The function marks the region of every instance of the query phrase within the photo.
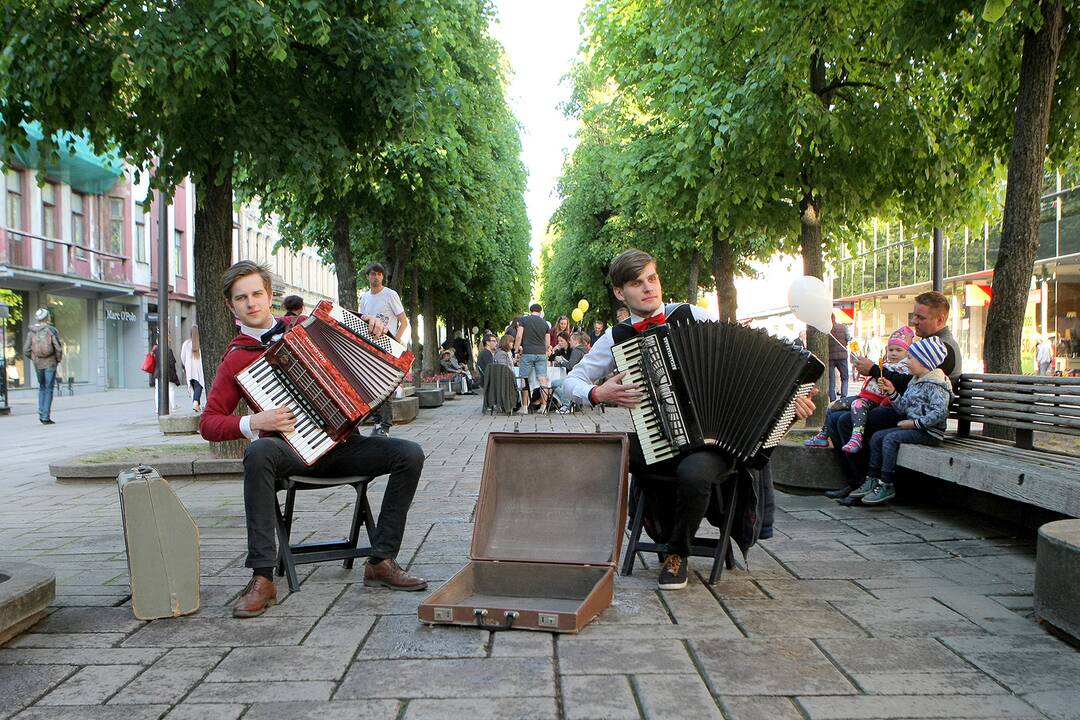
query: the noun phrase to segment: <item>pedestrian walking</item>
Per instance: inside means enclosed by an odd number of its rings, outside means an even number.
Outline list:
[[[832,318],[832,330],[829,340],[829,364],[828,391],[830,402],[837,400],[837,392],[835,375],[838,371],[840,378],[839,396],[844,397],[848,395],[849,378],[849,351],[847,346],[850,341],[850,333],[846,325],[838,321],[834,312]]]
[[[35,314],[36,323],[29,328],[24,345],[24,355],[31,360],[35,368],[38,385],[38,409],[39,421],[46,425],[55,424],[51,417],[51,407],[57,368],[63,357],[63,348],[58,330],[51,324],[49,311],[45,308],[39,308]]]
[[[169,398],[169,403],[170,411],[174,411],[176,407],[175,402],[175,388],[181,384],[177,373],[176,360],[171,348],[166,348],[168,362],[167,363],[167,375],[165,375],[168,382]],[[158,383],[162,381],[163,369],[159,362],[154,369],[155,383],[155,410],[160,413],[159,402],[159,395],[157,391]],[[158,346],[156,343],[150,351],[156,358],[158,351]]]
[[[198,325],[193,325],[188,339],[181,346],[181,363],[187,380],[191,389],[193,401],[192,406],[196,413],[201,412],[201,400],[205,382],[203,372]]]
[[[1044,337],[1037,343],[1036,354],[1036,360],[1038,367],[1038,375],[1042,376],[1050,374],[1049,371],[1053,363],[1053,349],[1048,337]]]

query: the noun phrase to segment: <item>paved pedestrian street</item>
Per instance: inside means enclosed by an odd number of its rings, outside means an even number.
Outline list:
[[[972,515],[937,507],[844,508],[820,497],[779,494],[775,537],[750,551],[749,570],[731,570],[712,588],[702,582],[709,563],[694,558],[689,588],[663,594],[656,589],[656,563],[617,580],[615,603],[578,636],[421,626],[415,615],[423,595],[363,587],[362,572],[330,564],[301,566],[302,591],[291,596],[279,579],[280,604],[258,619],[233,620],[229,606],[248,579],[241,485],[237,482],[175,483],[175,488],[201,528],[202,608],[185,619],[139,622],[132,615],[116,485],[58,484],[48,475],[47,464],[92,449],[160,441],[149,390],[60,399],[52,428],[38,425],[31,404],[17,404],[14,417],[0,419],[0,561],[28,562],[51,568],[58,578],[55,606],[44,620],[0,649],[0,718],[201,718],[425,719],[430,718],[732,718],[740,720],[879,718],[1080,718],[1080,654],[1032,620],[1034,537]],[[493,418],[480,413],[478,396],[453,400],[392,433],[422,443],[427,459],[399,562],[438,586],[466,562],[487,434],[494,430],[588,432],[629,428],[626,412]],[[294,535],[340,536],[350,519],[352,490],[300,493]],[[572,472],[552,456],[550,473]],[[382,483],[371,488],[376,509]]]

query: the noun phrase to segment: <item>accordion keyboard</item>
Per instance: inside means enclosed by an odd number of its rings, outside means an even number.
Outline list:
[[[646,464],[653,464],[675,456],[678,452],[678,448],[671,438],[672,434],[677,435],[682,424],[677,408],[664,403],[668,408],[667,417],[662,417],[654,403],[645,401],[630,410],[631,418],[641,446]],[[647,393],[652,386],[647,380],[647,374],[652,374],[654,381],[660,376],[659,387],[667,387],[670,391],[670,382],[664,383],[662,379],[667,373],[656,339],[645,337],[615,345],[612,350],[616,367],[621,372],[627,372],[622,383],[635,383]]]
[[[292,382],[268,363],[265,357],[261,357],[236,376],[237,381],[260,411],[277,407],[287,407],[294,415],[297,421],[293,432],[281,434],[306,463],[310,464],[334,446],[335,441],[324,431],[320,417],[311,406],[299,399],[303,395],[291,389]]]

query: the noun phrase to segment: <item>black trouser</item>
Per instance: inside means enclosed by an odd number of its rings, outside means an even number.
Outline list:
[[[715,486],[730,477],[731,461],[720,452],[708,449],[685,453],[652,465],[647,465],[636,433],[629,433],[630,447],[629,468],[636,478],[644,477],[652,481],[676,483],[674,521],[669,537],[665,539],[674,554],[688,557],[692,540],[707,511],[711,494]]]
[[[201,384],[198,380],[192,379],[189,381],[192,391],[193,402],[198,403],[201,399],[203,388]]]
[[[388,431],[392,426],[392,408],[391,401],[394,396],[393,394],[373,410],[370,416],[374,429],[381,427]]]
[[[276,563],[276,491],[283,488],[285,479],[292,474],[319,477],[370,476],[390,474],[378,518],[372,553],[374,558],[394,558],[399,550],[409,510],[424,465],[424,455],[420,445],[407,440],[388,438],[373,438],[354,434],[310,467],[304,464],[282,438],[274,436],[255,440],[247,448],[244,459],[244,494],[248,536],[248,554],[245,566],[252,568],[273,567]]]
[[[841,462],[847,476],[846,481],[850,486],[859,486],[866,477],[871,436],[880,429],[895,427],[901,418],[891,406],[878,406],[868,411],[863,432],[863,447],[858,453],[844,453],[841,449],[850,439],[853,429],[853,423],[851,412],[847,410],[827,411],[826,428],[832,443],[832,451],[840,456]]]

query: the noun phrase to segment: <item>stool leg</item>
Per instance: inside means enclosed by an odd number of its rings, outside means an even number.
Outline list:
[[[638,544],[643,526],[645,500],[643,492],[637,499],[636,507],[634,517],[630,538],[626,549],[621,572],[622,576],[628,576],[632,575]],[[630,492],[634,492],[636,488],[632,488]]]
[[[733,525],[736,504],[738,496],[738,477],[731,477],[732,488],[725,506],[725,520],[720,540],[718,541],[716,554],[709,580],[710,585],[714,584],[722,576],[722,564],[728,557],[730,553],[730,536]]]
[[[279,505],[277,511],[278,518],[277,527],[279,550],[279,574],[285,574],[291,592],[297,592],[300,588],[290,546],[289,533],[286,527],[286,522]]]
[[[363,520],[363,502],[365,498],[365,491],[361,488],[366,488],[366,482],[353,485],[357,495],[352,522],[350,529],[349,542],[350,549],[356,549],[358,546],[360,525]],[[343,567],[346,569],[353,569],[354,558],[348,558],[343,561]]]

